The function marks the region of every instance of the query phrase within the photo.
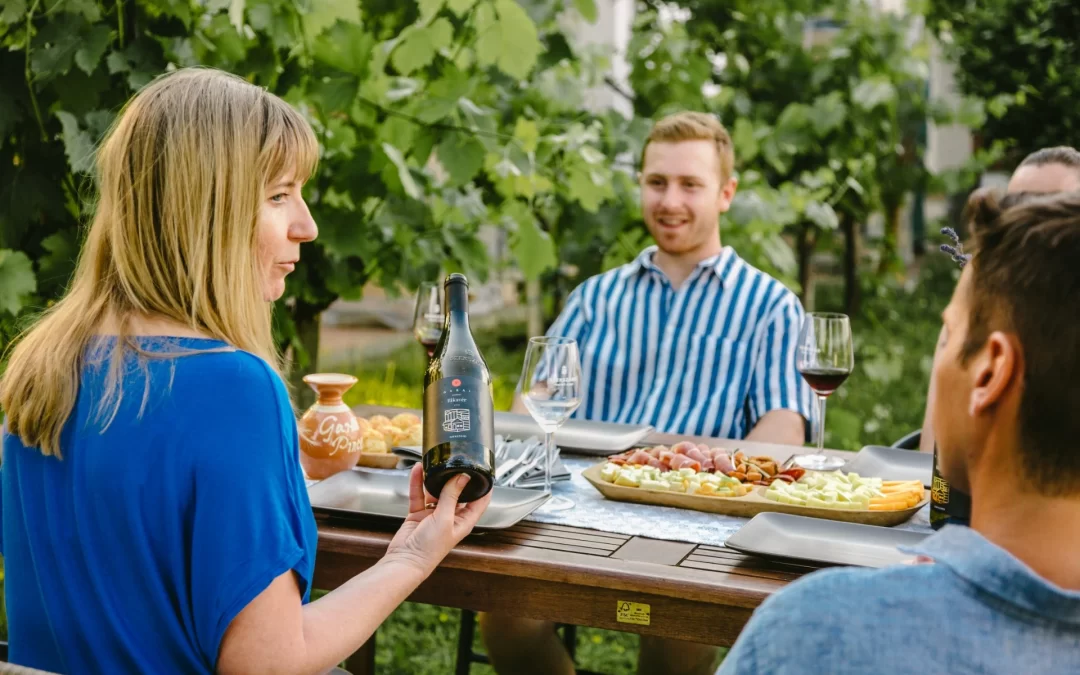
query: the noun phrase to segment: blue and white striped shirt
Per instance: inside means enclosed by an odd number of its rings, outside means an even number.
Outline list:
[[[776,280],[740,259],[732,248],[726,247],[717,255],[701,262],[676,291],[653,261],[656,246],[645,249],[633,262],[588,279],[571,293],[562,312],[547,334],[577,339],[581,356],[583,401],[573,416],[590,420],[650,424],[660,432],[742,439],[768,411],[783,409],[796,411],[809,421],[813,413],[811,391],[795,367],[795,349],[804,312],[796,295]]]

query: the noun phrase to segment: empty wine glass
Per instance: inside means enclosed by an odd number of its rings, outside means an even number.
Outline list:
[[[823,455],[826,399],[847,379],[854,367],[853,345],[849,319],[846,315],[831,313],[809,313],[804,319],[798,340],[796,366],[815,394],[818,402],[818,409],[816,429],[817,453],[797,456],[794,462],[807,470],[830,471],[840,468],[845,463],[841,458]]]
[[[444,321],[443,298],[441,285],[434,282],[422,282],[419,287],[416,298],[414,310],[413,332],[419,343],[426,349],[429,359],[431,359],[435,348],[442,334]]]
[[[545,493],[551,494],[553,473],[557,450],[554,441],[554,433],[571,415],[581,403],[581,370],[577,344],[574,339],[558,337],[535,337],[530,339],[527,349],[520,386],[520,391],[525,406],[546,435],[546,465],[544,485]],[[575,504],[567,498],[552,496],[538,511],[559,511],[572,508]]]

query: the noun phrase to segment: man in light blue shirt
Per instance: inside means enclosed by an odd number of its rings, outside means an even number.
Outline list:
[[[1080,450],[1080,193],[1037,197],[1002,211],[994,194],[981,193],[968,204],[977,247],[944,314],[944,340],[933,373],[936,396],[932,416],[938,447],[940,471],[952,486],[972,496],[971,528],[947,526],[912,549],[930,562],[881,570],[837,569],[811,574],[770,598],[755,613],[719,671],[723,675],[828,673],[838,675],[876,672],[926,675],[976,673],[1080,673]]]
[[[796,295],[776,280],[739,258],[733,249],[720,244],[719,216],[728,210],[737,186],[731,137],[712,115],[682,112],[657,122],[646,141],[640,178],[643,218],[656,244],[644,251],[631,263],[592,277],[575,289],[548,334],[574,338],[580,345],[584,397],[574,416],[581,419],[648,424],[663,432],[803,445],[812,412],[810,390],[795,368],[795,348],[804,312]],[[504,616],[480,615],[485,642],[497,673],[563,675],[573,672],[573,664],[556,637],[551,623]],[[713,672],[719,651],[709,646],[643,637],[638,672],[644,674],[694,675]]]

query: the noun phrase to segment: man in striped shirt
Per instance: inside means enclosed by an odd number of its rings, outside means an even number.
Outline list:
[[[718,216],[728,210],[737,187],[731,136],[713,116],[682,112],[657,122],[646,141],[640,178],[644,221],[656,242],[631,263],[588,279],[571,293],[565,308],[547,334],[576,338],[580,346],[584,400],[574,415],[582,419],[649,424],[664,432],[802,445],[812,410],[810,390],[795,368],[795,348],[804,312],[796,295],[777,281],[740,259],[733,249],[721,245]],[[573,664],[547,622],[481,614],[481,624],[491,661],[499,673],[559,675],[573,672]],[[638,673],[712,674],[718,652],[714,647],[642,637]]]

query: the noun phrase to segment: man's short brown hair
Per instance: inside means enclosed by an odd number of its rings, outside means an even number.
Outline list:
[[[971,311],[961,357],[965,362],[983,347],[991,331],[999,330],[1015,334],[1020,341],[1025,369],[1018,422],[1021,457],[1027,479],[1050,495],[1080,495],[1080,373],[1080,249],[1080,193],[1063,193],[1029,198],[1010,208],[1003,208],[997,192],[979,190],[968,203],[968,214],[975,240],[970,291]]]
[[[1018,168],[1028,166],[1042,166],[1056,164],[1075,169],[1080,170],[1080,151],[1070,146],[1056,146],[1040,149],[1028,155],[1020,164]]]
[[[704,113],[687,111],[670,115],[656,122],[647,138],[642,151],[641,165],[644,169],[645,152],[651,142],[679,142],[700,140],[711,141],[715,146],[717,153],[721,184],[725,183],[734,173],[734,156],[732,140],[726,128],[712,115]]]

